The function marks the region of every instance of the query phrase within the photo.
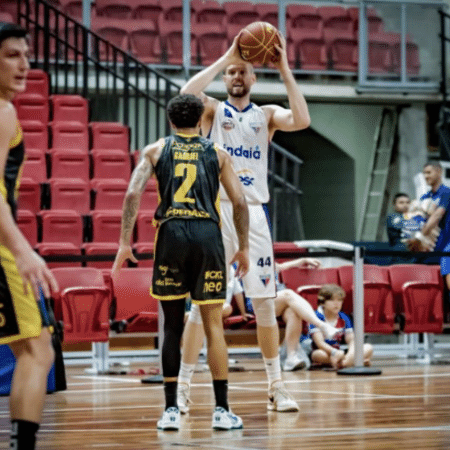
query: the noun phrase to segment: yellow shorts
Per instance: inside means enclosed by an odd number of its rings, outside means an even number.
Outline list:
[[[41,314],[31,286],[29,284],[27,294],[24,293],[23,282],[21,277],[18,272],[14,257],[10,251],[4,246],[0,245],[0,344],[5,344],[24,339],[37,337],[41,334],[42,328],[42,323]]]

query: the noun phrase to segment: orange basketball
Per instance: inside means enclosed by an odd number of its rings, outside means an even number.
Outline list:
[[[244,60],[254,63],[265,65],[271,62],[276,62],[278,58],[278,52],[274,45],[275,44],[281,44],[277,35],[277,29],[271,24],[267,22],[253,22],[244,28],[239,38],[239,48],[241,56]]]

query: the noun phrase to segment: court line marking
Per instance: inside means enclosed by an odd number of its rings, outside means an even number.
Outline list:
[[[429,378],[434,378],[450,376],[450,372],[447,373],[444,372],[440,373],[427,374],[427,373],[408,375],[392,375],[371,377],[370,380],[381,380],[406,379]],[[284,384],[327,383],[331,382],[335,383],[348,382],[350,378],[346,377],[341,378],[311,379],[298,379],[294,380],[288,379],[283,380]],[[114,381],[126,383],[132,383],[137,384],[141,383],[141,379],[119,379],[113,376],[103,376],[99,377],[95,376],[87,376],[82,375],[78,376],[71,376],[77,378],[106,381]],[[241,381],[238,383],[232,383],[229,385],[229,389],[243,389],[239,386],[246,385],[267,385],[267,381],[263,380],[261,381]],[[92,392],[92,389],[86,390],[72,390],[62,391],[63,394],[78,393],[87,393]],[[91,386],[96,392],[100,392],[108,390],[124,390],[127,388],[112,388],[98,389],[98,386]],[[211,383],[192,383],[190,388],[199,388],[207,386],[211,386]],[[152,385],[141,386],[141,389],[149,389],[160,388],[160,384],[152,386]],[[353,382],[367,380],[367,377],[355,377],[350,380]],[[70,383],[68,383],[68,387],[71,387]],[[308,372],[304,372],[305,376]]]

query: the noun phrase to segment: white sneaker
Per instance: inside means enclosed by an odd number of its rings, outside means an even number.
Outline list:
[[[307,364],[305,360],[301,359],[297,354],[295,354],[291,357],[286,359],[282,367],[283,371],[292,371],[301,370],[307,368]]]
[[[296,352],[297,357],[303,362],[304,362],[305,366],[304,368],[307,370],[311,367],[311,363],[310,359],[305,350],[301,344],[298,344]]]
[[[286,412],[295,411],[299,411],[299,406],[287,391],[282,383],[276,383],[276,386],[272,386],[269,390],[269,401],[267,405],[267,409],[271,411]]]
[[[157,423],[157,428],[163,430],[179,430],[180,426],[180,412],[178,408],[174,407],[169,407],[163,413],[162,417]]]
[[[342,331],[334,327],[326,322],[325,321],[321,330],[324,334],[325,340],[334,340],[337,334],[338,334]]]
[[[192,402],[189,397],[190,393],[190,387],[188,384],[184,383],[178,383],[177,392],[177,398],[178,408],[181,414],[185,414],[188,413],[190,408],[189,405]]]
[[[231,410],[227,411],[222,407],[216,407],[213,414],[212,419],[212,428],[218,430],[243,429],[243,423],[240,417],[234,414],[233,414]]]

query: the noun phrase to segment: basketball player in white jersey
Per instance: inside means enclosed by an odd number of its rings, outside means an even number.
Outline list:
[[[252,65],[244,61],[240,56],[237,35],[228,51],[214,63],[191,78],[181,90],[181,93],[189,93],[200,97],[204,103],[205,109],[201,123],[202,133],[227,151],[232,157],[234,167],[240,178],[245,193],[250,215],[250,271],[243,279],[246,296],[251,297],[257,323],[257,337],[264,359],[269,386],[269,396],[268,409],[278,411],[298,411],[298,405],[287,392],[282,381],[279,354],[279,332],[275,314],[274,299],[276,295],[274,261],[272,241],[264,205],[270,200],[267,181],[268,159],[268,146],[276,130],[295,131],[307,128],[310,124],[310,117],[305,99],[298,87],[288,64],[285,39],[279,34],[280,44],[277,48],[280,58],[276,64],[286,89],[290,110],[276,105],[265,105],[260,107],[250,102],[250,91],[256,80]],[[221,205],[222,233],[227,261],[230,262],[237,246],[237,238],[232,219],[232,206],[225,193],[221,188]],[[204,94],[203,91],[221,71],[228,95],[226,102],[221,102]],[[178,403],[181,411],[188,398],[189,386],[183,383],[183,371],[187,368],[182,364],[179,379]],[[190,336],[185,336],[185,340],[189,340]]]

